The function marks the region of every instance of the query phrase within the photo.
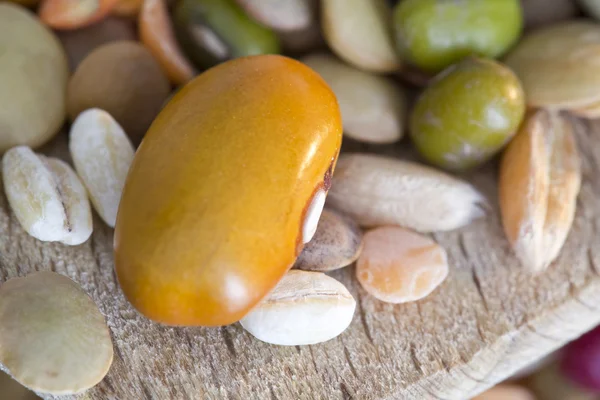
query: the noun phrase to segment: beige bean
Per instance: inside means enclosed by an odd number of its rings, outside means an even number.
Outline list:
[[[300,60],[319,73],[325,80],[336,94],[340,107],[345,135],[355,140],[373,143],[392,143],[401,139],[404,134],[404,129],[407,112],[407,103],[406,96],[402,88],[395,82],[389,78],[375,75],[347,65],[330,55],[324,54],[314,54]]]
[[[391,72],[397,70],[401,64],[397,55],[393,41],[392,28],[392,12],[385,0],[322,0],[321,4],[322,18],[322,27],[325,39],[329,46],[338,56],[356,67],[373,72]]]
[[[341,155],[336,168],[328,198],[328,204],[350,216],[363,226],[398,225],[424,232],[453,230],[459,228],[484,215],[485,198],[470,184],[440,171],[415,163],[376,155],[356,153],[347,153]]]

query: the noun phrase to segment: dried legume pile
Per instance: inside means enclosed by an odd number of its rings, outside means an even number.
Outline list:
[[[76,246],[86,242],[93,232],[93,211],[114,230],[114,261],[120,288],[133,307],[150,320],[173,326],[219,326],[238,323],[259,340],[276,345],[311,345],[342,335],[354,317],[356,301],[344,285],[325,273],[354,264],[357,280],[367,294],[389,304],[418,301],[436,290],[451,272],[446,250],[432,239],[432,233],[458,229],[486,216],[489,201],[461,175],[499,159],[499,204],[506,237],[523,268],[534,274],[550,268],[565,242],[574,217],[581,180],[581,167],[570,114],[583,118],[600,118],[600,0],[479,0],[173,0],[0,0],[0,146],[3,184],[8,203],[23,230],[38,240]],[[0,366],[20,383],[40,393],[55,395],[79,393],[99,383],[111,367],[113,348],[105,318],[87,294],[71,279],[50,271],[9,280],[0,287]],[[586,398],[600,388],[600,333],[593,332],[566,348],[559,358],[530,379],[530,386],[540,399]],[[340,151],[343,142],[368,148],[413,147],[420,158],[415,161],[368,152]],[[478,399],[534,399],[532,392],[516,384],[504,384],[481,395]],[[48,157],[37,150],[61,132],[68,132],[70,161]],[[561,389],[548,390],[549,382],[563,382]]]

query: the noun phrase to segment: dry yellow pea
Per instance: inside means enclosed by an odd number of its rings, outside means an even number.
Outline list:
[[[546,268],[558,255],[565,241],[573,221],[581,179],[580,161],[571,122],[565,117],[555,112],[540,110],[528,115],[517,134],[506,150],[501,163],[499,186],[499,198],[504,230],[517,256],[525,268],[535,271],[540,271]]]
[[[357,279],[366,291],[381,301],[392,303],[401,303],[419,300],[430,294],[444,281],[448,274],[448,262],[445,250],[430,238],[404,228],[387,226],[374,229],[364,234],[364,245],[363,250],[357,262],[356,271]]]

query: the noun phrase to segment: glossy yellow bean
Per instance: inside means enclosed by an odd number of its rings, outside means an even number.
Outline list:
[[[115,235],[115,259],[118,278],[126,296],[137,309],[149,318],[166,324],[215,326],[237,322],[275,286],[289,268],[314,230],[340,147],[342,130],[339,107],[331,90],[317,74],[299,62],[280,56],[266,55],[238,59],[224,63],[202,74],[180,90],[157,117],[137,152],[126,183],[118,214]]]

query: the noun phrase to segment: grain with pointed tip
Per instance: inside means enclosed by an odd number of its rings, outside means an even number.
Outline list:
[[[529,114],[515,137],[506,150],[501,163],[499,183],[499,200],[505,232],[523,266],[536,272],[543,270],[557,257],[567,237],[575,214],[576,202],[581,183],[581,173],[579,156],[570,120],[555,112],[540,110]]]
[[[412,162],[370,154],[349,153],[341,155],[333,181],[328,200],[329,204],[352,217],[362,226],[397,225],[423,232],[446,231],[459,228],[484,215],[485,198],[470,184],[443,172]]]

